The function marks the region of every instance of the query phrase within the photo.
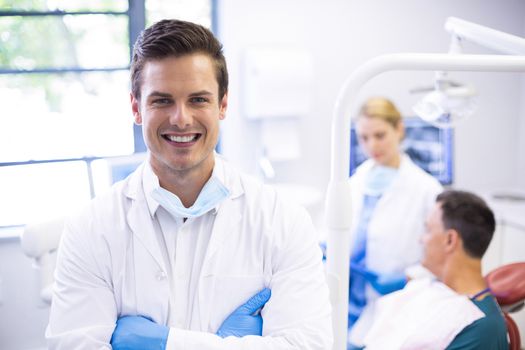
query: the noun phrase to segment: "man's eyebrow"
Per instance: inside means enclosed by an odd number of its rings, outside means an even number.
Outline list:
[[[209,95],[207,96],[212,95],[213,95],[213,93],[209,91],[205,90],[201,90],[201,91],[194,92],[189,95],[191,97],[198,96]]]
[[[152,91],[148,96],[148,98],[153,97],[160,97],[171,98],[172,96],[171,94],[167,93],[165,93],[157,91]]]

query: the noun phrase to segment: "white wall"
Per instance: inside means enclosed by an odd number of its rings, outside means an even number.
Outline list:
[[[525,23],[525,2],[518,0],[493,1],[489,0],[443,0],[439,1],[401,0],[394,1],[374,0],[219,0],[220,28],[219,35],[224,45],[231,77],[229,110],[223,126],[223,152],[247,170],[256,173],[256,158],[260,151],[258,124],[244,119],[241,113],[239,97],[243,89],[239,70],[243,49],[254,45],[299,47],[310,50],[315,60],[315,84],[311,112],[299,125],[303,153],[300,159],[277,165],[277,181],[291,181],[315,186],[324,192],[329,176],[330,121],[336,95],[346,76],[361,64],[380,54],[399,52],[447,52],[449,37],[443,26],[447,16],[454,16],[518,35],[523,35]],[[480,106],[476,116],[459,126],[456,132],[455,169],[455,186],[473,189],[515,186],[525,173],[524,160],[518,160],[518,145],[523,152],[525,144],[521,141],[519,115],[523,114],[522,99],[524,92],[523,74],[497,73],[451,73],[454,79],[475,83],[480,93]],[[431,84],[433,73],[394,72],[381,75],[365,86],[357,99],[361,100],[369,95],[383,94],[392,98],[399,106],[403,114],[412,115],[411,107],[420,96],[409,95],[407,91],[410,87]],[[468,43],[465,47],[466,53],[493,53],[485,49]],[[521,132],[525,132],[525,121],[521,126]]]
[[[521,85],[520,95],[521,107],[520,113],[519,138],[519,143],[520,141],[518,152],[518,184],[522,189],[525,188],[525,77],[522,76]],[[522,36],[525,37],[525,13],[522,13]]]
[[[521,189],[525,188],[525,78],[522,78],[521,91],[521,97],[520,95],[521,103],[520,117],[519,134],[519,143],[520,141],[518,152],[518,184]]]

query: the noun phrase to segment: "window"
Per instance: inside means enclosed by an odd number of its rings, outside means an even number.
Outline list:
[[[92,162],[97,159],[130,155],[144,150],[140,128],[134,125],[129,104],[129,68],[132,44],[145,26],[164,18],[178,18],[197,22],[212,27],[212,2],[208,0],[74,0],[0,0],[0,124],[0,211],[0,226],[22,225],[28,222],[63,214],[88,200],[95,193],[94,185],[97,181],[92,170]]]

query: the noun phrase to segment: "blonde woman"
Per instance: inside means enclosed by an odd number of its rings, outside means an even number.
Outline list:
[[[401,115],[393,103],[386,98],[376,97],[366,101],[360,111],[356,121],[356,132],[359,144],[369,158],[359,167],[351,179],[353,214],[353,238],[352,243],[349,306],[349,348],[360,348],[364,337],[371,324],[375,301],[380,296],[402,288],[406,282],[405,268],[419,263],[422,251],[419,239],[424,231],[424,221],[442,187],[438,181],[414,164],[400,147],[405,132]]]

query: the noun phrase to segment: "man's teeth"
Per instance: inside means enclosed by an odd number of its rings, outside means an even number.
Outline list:
[[[174,142],[179,142],[181,143],[190,142],[196,139],[197,135],[185,136],[181,136],[167,135],[168,139]]]

